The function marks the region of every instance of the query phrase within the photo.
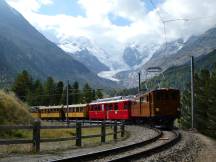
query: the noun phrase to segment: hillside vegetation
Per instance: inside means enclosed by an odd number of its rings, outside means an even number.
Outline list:
[[[8,94],[2,91],[0,91],[0,125],[9,125],[15,124],[13,125],[22,124],[27,124],[31,123],[32,119],[31,115],[28,111],[28,107],[13,95],[12,93]]]

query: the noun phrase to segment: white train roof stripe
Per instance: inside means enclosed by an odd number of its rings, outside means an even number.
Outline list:
[[[54,106],[39,106],[37,107],[41,110],[42,109],[60,109],[65,108],[63,109],[67,108],[67,105],[58,105]],[[88,105],[86,104],[76,104],[74,105],[68,105],[69,108],[83,107],[86,107]]]
[[[123,99],[119,100],[113,100],[109,101],[97,102],[98,101],[90,103],[89,105],[105,104],[114,103],[115,103],[127,101],[132,101],[129,99]]]

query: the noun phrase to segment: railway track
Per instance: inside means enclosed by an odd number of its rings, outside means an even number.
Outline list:
[[[130,161],[139,159],[147,157],[153,154],[161,151],[173,145],[178,142],[180,138],[180,134],[176,131],[160,131],[156,129],[157,133],[157,135],[156,135],[150,139],[136,143],[128,145],[100,151],[77,156],[73,156],[60,159],[52,160],[50,161],[52,162],[56,161],[60,162],[77,161],[106,161],[114,162],[121,161]]]
[[[104,161],[115,162],[124,161],[141,161],[139,160],[145,158],[154,154],[162,151],[172,146],[177,143],[180,139],[180,135],[179,132],[175,131],[163,131],[163,136],[156,141],[147,145],[138,148],[129,152],[126,152],[117,156],[113,156],[109,158],[111,159],[104,159],[100,161]]]

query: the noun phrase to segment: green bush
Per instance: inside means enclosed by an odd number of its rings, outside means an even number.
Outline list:
[[[0,125],[16,125],[21,124],[26,125],[31,123],[33,119],[31,115],[28,110],[28,106],[22,102],[17,98],[15,96],[13,93],[6,93],[2,91],[0,91]]]

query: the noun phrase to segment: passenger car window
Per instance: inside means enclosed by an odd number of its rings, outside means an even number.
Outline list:
[[[116,102],[114,105],[114,110],[118,110],[118,104]]]
[[[129,107],[129,103],[127,102],[125,103],[124,104],[124,109],[128,109]]]
[[[108,105],[110,111],[111,110],[113,109],[113,105],[111,104]]]
[[[97,105],[97,107],[96,111],[100,111],[100,105]]]

